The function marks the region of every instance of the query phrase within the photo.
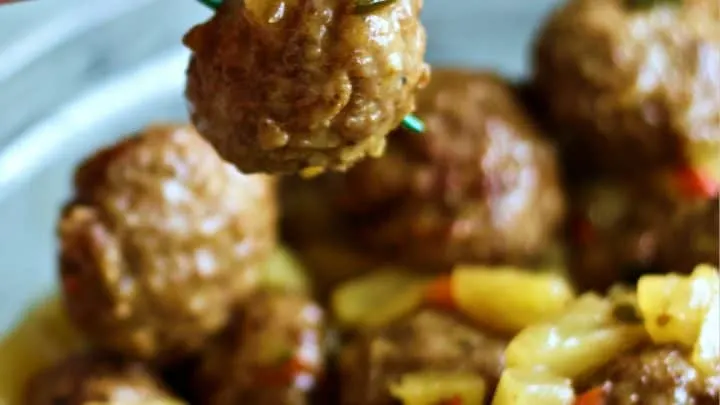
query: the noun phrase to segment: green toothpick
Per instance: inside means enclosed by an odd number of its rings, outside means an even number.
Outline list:
[[[356,3],[354,12],[357,14],[366,14],[371,13],[382,8],[393,4],[397,0],[356,0]]]
[[[656,6],[665,5],[669,5],[678,6],[682,4],[682,0],[627,0],[628,5],[633,8],[640,9],[648,9]]]
[[[210,8],[214,10],[218,9],[223,2],[223,0],[197,0],[201,3]]]
[[[402,126],[407,130],[417,133],[423,133],[425,130],[425,126],[422,120],[414,115],[410,114],[405,117],[402,122]]]

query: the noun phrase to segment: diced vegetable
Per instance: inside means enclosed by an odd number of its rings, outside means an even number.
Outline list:
[[[594,293],[585,293],[576,300],[558,317],[554,319],[554,323],[561,325],[565,325],[579,331],[585,331],[594,330],[609,323],[612,319],[612,303],[608,300]]]
[[[506,360],[508,367],[531,368],[542,368],[554,374],[569,378],[575,378],[597,369],[619,354],[632,348],[647,338],[642,325],[619,324],[614,321],[612,314],[613,306],[609,301],[603,300],[593,294],[587,294],[580,298],[560,317],[552,322],[533,325],[520,332],[509,344],[506,350]]]
[[[324,168],[320,166],[312,166],[314,167],[309,167],[305,168],[300,171],[300,176],[305,179],[311,179],[316,177],[320,175],[325,172],[325,168]]]
[[[300,292],[309,292],[310,288],[310,283],[303,267],[290,251],[282,247],[278,247],[273,253],[264,265],[261,274],[260,284],[264,287],[289,291]]]
[[[40,370],[50,366],[84,347],[83,342],[79,335],[72,327],[67,319],[61,300],[57,296],[45,300],[28,311],[15,329],[8,334],[0,343],[0,405],[19,405],[23,387],[28,378]]]
[[[452,294],[459,309],[478,322],[491,328],[505,332],[514,333],[529,325],[549,319],[561,313],[574,297],[573,291],[569,284],[562,276],[557,274],[524,272],[514,268],[491,267],[457,267],[452,274]]]
[[[551,371],[559,375],[574,378],[597,369],[619,354],[628,350],[637,345],[644,338],[644,332],[641,327],[629,326],[621,326],[609,327],[592,331],[573,331],[559,326],[544,325],[531,327],[525,330],[513,339],[506,350],[507,365],[527,367],[537,366]]]
[[[425,302],[432,305],[443,308],[452,309],[456,306],[453,298],[452,291],[451,277],[447,274],[446,276],[442,276],[431,282],[428,285],[425,292]]]
[[[720,283],[717,270],[709,266],[701,265],[689,276],[673,274],[659,275],[648,275],[641,277],[638,283],[638,302],[640,310],[645,321],[645,326],[652,339],[657,343],[679,343],[689,348],[694,346],[697,340],[703,323],[713,300],[717,299],[720,288]]]
[[[305,362],[297,356],[294,355],[277,364],[262,366],[258,366],[252,370],[253,383],[258,386],[269,387],[285,387],[292,384],[299,375],[307,374],[313,375],[316,371],[314,366]]]
[[[575,400],[574,405],[605,405],[606,401],[607,393],[604,387],[600,386],[592,389],[582,394]]]
[[[482,377],[474,374],[462,373],[418,372],[404,375],[399,383],[390,386],[391,395],[401,401],[403,405],[431,405],[446,404],[479,405],[483,404],[486,393],[486,384]]]
[[[374,328],[382,326],[407,314],[418,307],[422,303],[428,280],[414,274],[393,269],[384,269],[346,283],[335,290],[331,298],[332,308],[337,319],[345,326],[363,328]]]
[[[528,369],[518,369],[510,368],[505,370],[501,377],[491,405],[572,405],[574,401],[574,393],[570,379],[553,375],[544,371]]]
[[[718,194],[719,186],[718,182],[703,170],[689,167],[678,170],[676,176],[680,190],[686,196],[700,198],[710,198]]]
[[[566,308],[566,309],[560,316],[554,319],[554,323],[568,327],[580,331],[587,331],[596,329],[604,325],[607,325],[611,318],[612,305],[610,301],[594,293],[585,293]]]
[[[717,152],[717,148],[711,140],[710,142],[699,142],[691,144],[688,158],[689,158],[688,166],[696,169],[704,175],[708,180],[713,181],[717,184],[720,183],[720,157]]]
[[[716,294],[706,315],[702,325],[699,337],[695,345],[692,355],[692,362],[701,372],[707,376],[715,376],[720,375],[720,295]]]

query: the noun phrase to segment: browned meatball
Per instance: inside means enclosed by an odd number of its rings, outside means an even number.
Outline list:
[[[534,83],[556,128],[573,171],[625,173],[643,170],[650,171],[664,165],[682,164],[683,160],[699,158],[717,162],[720,157],[720,30],[720,3],[716,0],[653,1],[632,0],[570,0],[553,14],[539,36],[535,56]],[[652,6],[640,7],[633,3],[656,3]]]
[[[321,180],[329,182],[329,194],[356,234],[368,245],[385,256],[417,266],[436,267],[450,266],[458,262],[525,262],[540,255],[549,244],[564,215],[564,197],[559,183],[554,150],[540,135],[517,101],[508,82],[490,73],[451,70],[436,70],[431,84],[419,97],[418,115],[425,120],[427,131],[422,135],[399,131],[391,136],[387,153],[381,158],[362,162],[344,175],[337,174]]]
[[[392,405],[396,403],[390,395],[388,388],[390,384],[398,382],[404,374],[412,372],[429,371],[451,372],[456,371],[477,373],[486,379],[491,390],[497,382],[504,366],[504,352],[507,340],[489,335],[452,315],[434,310],[424,309],[377,332],[361,338],[346,348],[341,359],[342,383],[342,405]]]
[[[717,196],[688,195],[674,175],[659,173],[643,179],[631,179],[626,182],[609,182],[591,183],[571,192],[571,216],[568,229],[569,270],[576,284],[582,289],[593,289],[602,291],[619,281],[633,281],[642,274],[648,272],[689,272],[699,263],[717,264],[720,256],[718,234],[719,215],[720,207]]]
[[[323,303],[336,286],[343,282],[377,268],[385,264],[384,260],[357,246],[356,237],[343,223],[337,211],[332,206],[326,195],[324,184],[314,181],[307,181],[300,178],[287,176],[282,180],[280,190],[281,214],[281,228],[283,241],[292,248],[304,265],[314,286],[314,291]]]
[[[255,288],[258,263],[264,259],[276,242],[274,184],[268,177],[243,175],[220,159],[210,146],[189,126],[155,125],[92,156],[81,165],[76,172],[74,200],[64,210],[58,227],[61,245],[60,264],[65,300],[71,319],[96,345],[126,355],[145,359],[170,360],[200,347],[208,336],[225,326],[234,302],[246,296]]]
[[[720,379],[706,378],[690,363],[687,354],[671,346],[662,347],[643,348],[635,352],[621,356],[597,372],[593,376],[579,384],[582,391],[595,387],[603,387],[606,398],[603,404],[610,405],[717,405],[720,398]]]
[[[170,393],[152,373],[138,363],[128,362],[107,355],[93,353],[74,356],[48,369],[42,371],[33,377],[26,386],[24,404],[29,405],[57,405],[96,404],[101,403],[110,404],[142,404],[148,401],[161,401],[170,404],[182,403]]]
[[[419,20],[423,0],[395,0],[376,7],[357,6],[364,1],[311,0],[227,0],[210,21],[191,30],[183,40],[194,53],[188,70],[187,96],[191,104],[192,119],[201,133],[217,148],[221,155],[245,172],[293,172],[308,168],[344,169],[367,155],[378,156],[383,152],[386,136],[414,107],[416,90],[425,85],[429,77],[429,67],[423,61],[425,50],[425,31]]]
[[[304,296],[285,293],[263,292],[248,300],[240,313],[236,322],[221,336],[206,349],[202,356],[202,362],[197,380],[200,396],[205,404],[214,405],[256,404],[261,405],[306,405],[310,394],[321,380],[324,367],[323,313],[322,309]]]

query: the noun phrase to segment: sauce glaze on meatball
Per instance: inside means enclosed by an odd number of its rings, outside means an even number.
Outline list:
[[[201,364],[197,379],[198,390],[205,403],[211,405],[255,404],[260,405],[310,405],[310,396],[318,387],[323,377],[324,363],[324,317],[320,307],[301,294],[284,292],[264,291],[255,295],[242,307],[236,320],[227,330],[206,348],[201,357]]]
[[[69,358],[54,366],[40,372],[31,379],[26,387],[25,405],[73,405],[105,403],[110,404],[137,404],[166,402],[170,405],[183,404],[175,398],[151,372],[141,364],[123,360],[105,354],[87,353]]]
[[[720,23],[720,3],[716,0],[688,0],[659,2],[649,7],[634,7],[631,0],[570,0],[553,14],[539,36],[535,54],[534,85],[543,102],[573,171],[621,174],[642,171],[649,172],[662,166],[688,164],[709,167],[717,164],[720,158]]]
[[[439,267],[451,266],[458,262],[505,263],[526,263],[541,255],[551,242],[564,216],[564,196],[560,185],[554,149],[545,140],[520,105],[508,83],[491,73],[436,69],[430,86],[420,94],[418,113],[428,128],[423,135],[399,130],[389,138],[388,151],[383,157],[362,162],[344,175],[334,174],[323,180],[329,183],[329,194],[354,233],[374,250],[385,256],[416,266]]]
[[[91,342],[105,349],[128,356],[150,360],[171,360],[198,349],[209,336],[225,326],[235,301],[243,299],[255,289],[258,265],[269,253],[276,243],[276,213],[273,181],[263,176],[245,176],[223,161],[191,127],[168,125],[155,125],[92,156],[81,165],[76,172],[74,198],[64,211],[59,224],[61,274],[65,301],[70,317]]]
[[[569,272],[579,289],[603,291],[618,282],[634,282],[642,274],[652,272],[670,272],[689,273],[700,263],[717,264],[720,257],[718,231],[720,205],[717,196],[688,195],[682,190],[675,175],[660,172],[640,179],[633,178],[615,181],[588,182],[570,191],[570,215],[567,230]]]
[[[224,2],[211,20],[192,29],[183,40],[194,54],[189,67],[186,95],[191,104],[192,118],[200,133],[212,143],[223,157],[245,172],[294,172],[310,168],[344,169],[368,155],[377,157],[383,152],[386,136],[414,109],[416,90],[428,81],[429,67],[423,60],[425,49],[425,31],[419,20],[423,0],[396,0],[367,12],[359,12],[355,1],[336,0],[229,0]]]
[[[343,222],[339,214],[327,197],[325,184],[315,181],[308,181],[298,176],[285,176],[280,183],[280,213],[281,235],[283,242],[292,248],[304,265],[314,286],[314,291],[321,302],[324,302],[339,284],[385,264],[385,260],[364,249],[359,248],[355,235]]]

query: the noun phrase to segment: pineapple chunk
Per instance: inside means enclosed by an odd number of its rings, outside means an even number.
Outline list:
[[[461,267],[454,269],[451,280],[453,297],[459,309],[478,322],[498,331],[516,333],[525,327],[535,323],[547,320],[561,313],[574,298],[574,292],[565,278],[558,273],[535,273],[523,271],[514,268],[492,267]]]
[[[638,281],[638,304],[644,320],[646,329],[653,341],[659,344],[666,343],[678,343],[688,348],[692,348],[696,344],[704,322],[713,302],[717,300],[720,288],[720,281],[717,270],[708,265],[702,265],[697,267],[691,275],[687,276],[674,274],[660,275],[645,275]]]
[[[555,375],[569,378],[574,378],[596,370],[619,354],[636,346],[646,338],[646,334],[641,324],[623,324],[613,321],[613,307],[611,303],[592,294],[586,294],[578,299],[563,315],[551,322],[534,325],[525,329],[513,338],[505,350],[507,367],[517,367],[522,369],[541,368]]]
[[[474,374],[462,373],[419,372],[404,375],[398,384],[394,384],[390,386],[391,395],[406,405],[434,405],[441,404],[447,401],[464,405],[483,405],[486,392],[486,384],[482,377]]]
[[[528,369],[510,369],[505,370],[500,379],[499,384],[491,405],[572,405],[574,401],[574,392],[570,379],[557,376],[544,371]]]

